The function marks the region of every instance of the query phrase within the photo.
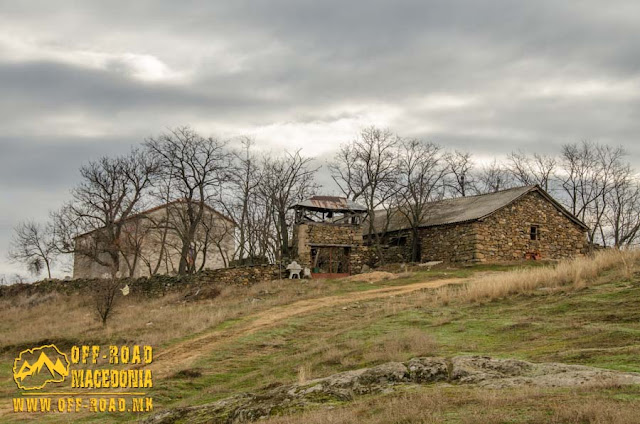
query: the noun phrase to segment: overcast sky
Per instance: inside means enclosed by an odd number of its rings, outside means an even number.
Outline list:
[[[563,143],[587,139],[626,147],[634,164],[640,165],[640,3],[636,1],[455,1],[293,0],[237,1],[4,1],[0,4],[0,274],[26,273],[5,259],[13,225],[24,219],[43,219],[66,199],[82,162],[104,155],[125,152],[130,146],[175,125],[190,125],[205,135],[253,136],[262,149],[273,150],[303,148],[305,153],[327,160],[339,144],[353,138],[360,128],[374,124],[406,136],[423,137],[447,147],[471,150],[480,160],[520,149],[555,154]]]

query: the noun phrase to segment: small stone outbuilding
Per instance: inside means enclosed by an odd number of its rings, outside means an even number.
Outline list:
[[[313,278],[336,277],[359,273],[366,259],[367,246],[364,246],[362,224],[366,208],[343,197],[327,196],[314,196],[291,207],[295,210],[295,223],[293,239],[295,258],[303,267],[307,267],[311,270],[311,274]]]
[[[448,199],[430,203],[425,218],[419,227],[420,247],[419,256],[422,262],[430,261],[461,262],[493,262],[526,259],[556,259],[572,257],[586,253],[587,245],[586,234],[588,227],[564,208],[539,186],[525,186],[489,194]],[[385,211],[375,215],[374,228],[379,229],[384,241],[383,253],[387,262],[397,262],[407,260],[411,257],[412,235],[411,227],[403,214],[395,210],[389,216]]]

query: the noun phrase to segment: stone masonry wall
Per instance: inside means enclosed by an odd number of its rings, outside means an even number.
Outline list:
[[[367,247],[363,246],[363,237],[361,225],[343,224],[319,223],[310,222],[297,225],[296,230],[297,261],[303,266],[311,267],[311,251],[312,245],[347,245],[352,246],[350,256],[350,264],[352,273],[359,273],[366,260]]]
[[[282,278],[287,278],[287,272],[285,267],[280,267],[276,264],[269,264],[265,265],[243,266],[208,270],[204,270],[197,274],[198,281],[204,283],[217,283],[225,285],[233,284],[240,285],[250,285],[258,282],[274,280]]]
[[[369,262],[369,257],[370,247],[362,245],[351,249],[351,254],[350,258],[351,268],[352,274],[356,274],[362,272],[362,267]]]
[[[128,278],[121,278],[119,281],[122,287],[129,285],[132,295],[139,295],[151,297],[162,296],[168,293],[179,291],[195,286],[213,286],[236,285],[248,286],[259,282],[280,279],[280,268],[276,263],[266,265],[243,266],[210,270],[209,269],[190,275],[179,276],[155,275],[150,277]],[[56,292],[67,294],[90,293],[95,286],[108,280],[96,278],[79,278],[70,280],[48,279],[32,283],[16,284],[5,286],[0,286],[0,298],[24,294],[29,295]],[[286,269],[282,266],[282,278],[287,278]]]
[[[477,234],[476,259],[480,261],[500,261],[524,259],[527,253],[538,253],[541,259],[556,259],[572,257],[586,253],[587,244],[585,231],[578,225],[561,212],[538,192],[530,192],[517,201],[474,225]],[[533,225],[538,226],[539,240],[531,240],[530,229]]]
[[[473,223],[462,223],[443,226],[431,227],[424,228],[420,230],[421,245],[421,258],[422,262],[433,261],[456,262],[473,262],[476,258],[476,245],[477,231]]]

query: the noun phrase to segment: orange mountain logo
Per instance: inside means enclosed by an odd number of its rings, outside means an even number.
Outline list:
[[[14,380],[20,389],[27,390],[43,389],[47,383],[63,382],[69,373],[69,368],[70,364],[66,354],[59,351],[55,345],[45,345],[40,347],[25,350],[21,352],[14,362],[13,371],[13,376]]]

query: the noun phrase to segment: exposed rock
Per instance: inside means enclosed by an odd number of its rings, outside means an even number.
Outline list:
[[[487,380],[499,379],[527,374],[532,371],[534,364],[524,361],[509,359],[494,359],[487,357],[456,357],[451,360],[452,366],[451,380],[459,381],[461,383],[480,383]]]
[[[497,389],[525,385],[544,387],[571,387],[591,383],[614,382],[619,385],[640,384],[640,374],[619,372],[584,366],[555,363],[538,364],[514,359],[497,359],[475,356],[459,356],[451,359],[439,358],[414,358],[404,363],[392,362],[373,367],[344,372],[298,384],[283,385],[258,394],[240,394],[209,404],[158,412],[143,421],[149,424],[164,424],[186,422],[190,424],[205,423],[223,423],[227,424],[249,422],[283,412],[298,410],[308,406],[338,401],[348,401],[359,395],[389,392],[397,384],[424,384],[442,382],[458,384],[475,384],[482,387]]]
[[[409,377],[412,382],[419,383],[426,383],[449,380],[449,366],[446,360],[439,358],[414,358],[407,362],[406,365],[409,373]]]
[[[538,364],[510,359],[500,360],[483,357],[458,357],[453,359],[453,371],[452,379],[461,383],[468,383],[490,388],[501,388],[525,385],[543,387],[570,387],[588,384],[612,382],[622,385],[631,384],[640,384],[640,374],[634,373],[625,373],[585,366],[556,363],[544,363]]]

